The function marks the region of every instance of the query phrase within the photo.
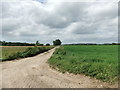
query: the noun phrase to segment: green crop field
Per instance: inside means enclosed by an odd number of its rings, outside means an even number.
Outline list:
[[[61,47],[57,49],[56,50],[53,55],[49,60],[48,62],[52,68],[58,68],[62,73],[67,72],[71,73],[78,74],[82,73],[89,76],[94,77],[103,81],[110,82],[116,82],[118,77],[118,46],[116,45],[66,45]]]

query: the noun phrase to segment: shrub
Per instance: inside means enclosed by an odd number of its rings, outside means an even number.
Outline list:
[[[49,42],[48,44],[47,42],[46,46],[50,46]]]
[[[21,58],[29,57],[34,56],[38,54],[42,53],[51,49],[52,48],[54,47],[46,47],[48,48],[44,47],[32,47],[34,48],[29,48],[27,49],[23,52],[18,52],[14,54],[9,56],[8,59],[9,60],[11,60]]]

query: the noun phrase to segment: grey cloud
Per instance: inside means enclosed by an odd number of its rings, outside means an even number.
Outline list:
[[[91,34],[96,33],[96,32],[98,29],[97,25],[94,23],[95,24],[87,23],[80,23],[80,25],[78,21],[78,24],[74,26],[74,27],[72,31],[73,33],[78,34]]]
[[[88,3],[74,2],[71,3],[67,2],[59,2],[55,3],[53,2],[49,3],[49,1],[43,4],[37,1],[22,2],[18,0],[18,2],[9,2],[3,3],[2,8],[2,15],[3,15],[2,19],[3,23],[2,24],[3,40],[10,41],[19,41],[34,42],[39,39],[41,43],[45,43],[47,42],[52,43],[53,40],[58,38],[62,40],[64,42],[63,43],[84,42],[95,42],[99,43],[106,42],[116,42],[118,37],[117,36],[118,31],[117,26],[118,28],[117,15],[117,4],[103,3],[92,3],[86,2]]]
[[[86,13],[85,12],[86,6],[87,8],[88,3],[83,3],[85,2],[77,3],[76,2],[70,3],[66,3],[68,2],[64,3],[63,2],[62,6],[57,9],[59,15],[60,13],[61,16],[65,16],[70,22],[77,22],[78,20],[82,20],[82,19],[85,15]]]
[[[54,14],[50,16],[43,20],[42,23],[50,27],[51,28],[63,28],[69,25],[69,23],[71,22],[67,21],[66,17],[64,17],[57,15]]]
[[[64,28],[70,25],[71,22],[77,22],[78,20],[82,20],[82,17],[83,19],[85,13],[84,10],[87,3],[62,3],[59,5],[55,6],[56,8],[56,10],[51,12],[47,12],[43,11],[44,15],[41,15],[41,13],[42,11],[36,14],[35,13],[36,18],[40,17],[42,18],[38,19],[37,20],[38,23],[42,23],[52,28]]]

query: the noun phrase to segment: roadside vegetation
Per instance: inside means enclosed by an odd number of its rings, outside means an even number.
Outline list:
[[[34,47],[26,47],[28,46],[24,47],[22,46],[16,47],[13,46],[9,47],[1,47],[2,49],[2,55],[1,60],[5,61],[8,60],[12,60],[22,58],[31,57],[44,52],[49,50],[54,47],[52,46],[48,46],[36,47],[38,46]]]
[[[3,58],[3,60],[8,58],[10,56],[18,52],[22,52],[26,50],[26,49],[30,47],[18,46],[2,46],[0,47],[1,49],[1,53],[0,51],[1,56],[0,59],[2,60]]]
[[[57,49],[56,50],[53,55],[48,61],[48,62],[52,68],[54,68],[64,73],[67,72],[77,74],[82,74],[82,73],[89,76],[94,77],[97,79],[99,79],[106,82],[112,82],[112,83],[117,81],[118,77],[118,45],[64,45]]]
[[[36,41],[36,43],[29,43],[23,42],[25,43],[21,42],[12,42],[0,41],[0,61],[3,61],[16,59],[28,57],[34,56],[38,54],[42,53],[49,50],[55,46],[59,45],[61,45],[62,42],[58,39],[57,38],[54,42],[53,40],[53,44],[54,46],[53,46],[48,43],[45,44],[47,45],[45,45],[41,43],[38,42],[40,41]]]

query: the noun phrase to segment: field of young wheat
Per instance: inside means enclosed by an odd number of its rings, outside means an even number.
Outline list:
[[[52,68],[58,68],[62,73],[67,72],[76,74],[80,74],[82,73],[89,76],[94,77],[103,81],[112,82],[116,81],[118,77],[118,46],[116,45],[64,45],[57,49],[56,50],[53,55],[49,60],[48,62]]]

